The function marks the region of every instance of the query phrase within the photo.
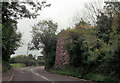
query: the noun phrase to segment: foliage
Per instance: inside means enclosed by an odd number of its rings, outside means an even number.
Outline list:
[[[18,68],[25,67],[25,64],[17,63],[13,63],[11,64],[10,64],[12,68]]]
[[[35,25],[31,28],[33,28],[32,33],[33,41],[32,39],[33,46],[34,44],[33,48],[30,49],[38,49],[42,48],[43,49],[42,54],[44,55],[46,63],[45,64],[45,68],[47,69],[51,68],[54,64],[55,60],[56,48],[56,36],[57,24],[52,22],[51,20],[46,21],[48,20],[46,20],[42,20],[44,21],[40,21],[37,25]]]
[[[54,70],[56,69],[50,69],[48,70],[49,72],[55,74],[53,73],[58,74],[70,76],[81,78],[82,78],[81,72],[80,74],[78,70],[76,70],[76,68],[70,66],[66,66],[65,68]],[[76,71],[76,72],[75,73],[75,71]]]
[[[29,56],[23,55],[19,55],[15,57],[13,57],[10,59],[10,63],[18,63],[25,64],[25,66],[37,66],[38,64],[36,58],[35,60],[35,56],[34,58],[32,54],[29,54]]]
[[[112,17],[109,17],[103,13],[102,13],[100,17],[98,15],[97,28],[98,26],[98,31],[97,35],[100,39],[105,41],[105,43],[108,43],[110,34],[112,31],[112,26],[111,28],[112,24]]]
[[[89,73],[83,78],[90,80],[89,79],[93,81],[98,81],[98,82],[102,81],[102,82],[107,78],[105,76],[101,74]]]
[[[3,61],[3,65],[4,64],[3,68],[4,71],[4,65],[5,66],[9,66],[9,63],[8,65],[6,63],[5,65],[4,62],[5,60],[5,63],[9,62],[10,55],[13,54],[14,54],[14,52],[20,45],[21,33],[17,33],[16,30],[17,30],[16,27],[16,22],[15,25],[10,21],[6,21],[6,23],[3,23],[2,28],[2,43],[3,41],[2,46],[2,53],[3,57],[2,55]]]
[[[45,61],[44,56],[38,56],[37,61],[38,65],[42,66],[45,65]]]
[[[71,40],[72,42],[67,44],[67,46],[66,46],[70,56],[70,64],[73,66],[77,67],[81,65],[83,65],[83,61],[86,61],[88,57],[87,56],[88,54],[84,52],[88,50],[86,42],[84,39],[84,35],[83,37],[82,34],[78,34],[73,32],[68,33],[70,34]],[[77,64],[78,63],[80,64]]]
[[[51,5],[46,4],[46,2],[45,1],[40,3],[36,2],[37,3],[33,2],[2,2],[2,43],[3,41],[2,45],[2,49],[3,53],[2,51],[3,67],[3,71],[8,71],[6,70],[10,68],[9,62],[10,56],[10,55],[14,54],[14,52],[20,45],[21,36],[22,36],[20,32],[17,32],[17,20],[21,18],[36,18],[37,15],[38,17],[38,10],[40,10],[44,7],[49,6]],[[30,6],[32,11],[28,10],[30,9],[25,6],[28,5]],[[9,68],[6,68],[7,67]]]
[[[45,65],[45,60],[37,60],[38,65],[43,66]]]
[[[97,25],[93,27],[88,24],[84,22],[79,22],[76,26],[75,28],[71,29],[70,28],[59,33],[59,36],[64,37],[66,40],[65,47],[68,51],[70,59],[69,60],[69,66],[74,68],[75,69],[70,69],[72,73],[72,71],[76,71],[78,73],[73,75],[69,72],[69,74],[67,68],[53,71],[52,72],[56,73],[65,74],[78,77],[78,75],[82,75],[79,77],[83,78],[88,79],[95,81],[109,81],[119,83],[120,73],[120,55],[119,57],[120,51],[120,12],[119,7],[120,9],[119,3],[107,3],[103,12],[101,11],[97,17]],[[114,10],[109,10],[109,7],[113,9]]]

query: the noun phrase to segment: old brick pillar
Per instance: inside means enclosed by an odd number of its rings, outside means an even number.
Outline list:
[[[64,48],[65,42],[66,39],[62,37],[59,37],[57,41],[56,52],[55,66],[55,68],[60,68],[64,67],[64,66],[69,64],[69,56],[67,50]]]

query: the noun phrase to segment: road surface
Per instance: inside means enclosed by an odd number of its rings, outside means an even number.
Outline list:
[[[31,82],[34,83],[32,82],[36,83],[39,82],[42,83],[40,82],[49,83],[62,83],[60,82],[66,83],[70,82],[71,83],[76,83],[74,82],[81,83],[92,83],[92,82],[81,79],[68,76],[60,75],[56,74],[52,74],[48,72],[45,71],[43,66],[39,67],[27,67],[16,69],[15,70],[14,75],[12,79],[12,82],[19,81],[24,81],[25,82],[30,81],[27,83]]]

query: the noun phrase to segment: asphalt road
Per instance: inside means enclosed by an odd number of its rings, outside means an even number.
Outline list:
[[[12,81],[13,82],[18,81],[22,81],[30,83],[30,82],[34,82],[35,83],[39,82],[42,83],[40,82],[51,83],[59,83],[63,82],[64,83],[69,83],[67,82],[72,83],[76,83],[74,82],[79,83],[92,83],[92,82],[81,79],[68,76],[60,75],[56,74],[52,74],[48,72],[45,71],[43,66],[39,67],[27,67],[16,69],[15,70],[14,75]]]

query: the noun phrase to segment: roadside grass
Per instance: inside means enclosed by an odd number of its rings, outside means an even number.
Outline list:
[[[63,75],[75,77],[81,78],[81,74],[76,72],[65,71],[61,70],[47,70],[51,73],[59,74]]]
[[[89,74],[85,75],[85,77],[82,77],[85,79],[95,81],[105,81],[106,78],[107,77],[101,74],[91,73],[87,73]]]
[[[106,80],[106,76],[102,75],[103,74],[89,73],[83,76],[82,73],[78,72],[77,70],[75,71],[76,70],[71,70],[71,68],[67,69],[57,69],[59,70],[52,69],[48,70],[48,72],[56,74],[59,74],[69,76],[76,77],[81,79],[90,80],[94,82],[102,82]]]
[[[48,72],[58,74],[69,76],[80,78],[82,78],[82,75],[79,71],[78,73],[78,69],[77,71],[74,67],[68,67],[70,66],[66,67],[62,69],[55,69],[53,68],[48,70]]]
[[[19,63],[12,63],[10,64],[12,68],[18,68],[25,67],[25,64]]]

